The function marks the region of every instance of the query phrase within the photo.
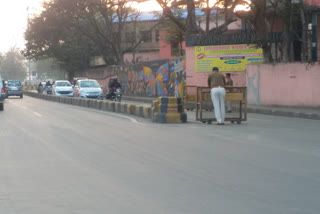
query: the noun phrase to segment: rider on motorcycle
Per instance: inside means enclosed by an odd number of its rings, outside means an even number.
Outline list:
[[[51,86],[53,85],[49,82],[51,81],[47,81],[45,86],[48,87],[46,86]]]
[[[121,85],[118,81],[118,78],[117,77],[113,77],[111,82],[109,84],[109,92],[108,97],[111,98],[114,94],[115,90],[119,88],[121,89]]]
[[[37,89],[38,91],[38,93],[42,93],[43,91],[43,86],[41,82],[40,82]]]
[[[49,80],[48,82],[47,80],[45,87],[45,88],[47,92],[47,93],[51,93],[51,92],[52,88],[51,90],[52,85]]]

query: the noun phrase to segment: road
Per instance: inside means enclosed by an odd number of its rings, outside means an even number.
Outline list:
[[[6,99],[5,111],[0,113],[0,214],[68,214],[73,213],[100,214],[104,213],[157,214],[213,214],[283,214],[318,214],[320,209],[320,121],[249,114],[249,122],[239,125],[231,125],[219,126],[196,123],[180,124],[152,124],[147,120],[77,107],[35,99],[25,96],[24,99]]]

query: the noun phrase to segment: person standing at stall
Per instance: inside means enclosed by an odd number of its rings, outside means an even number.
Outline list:
[[[225,88],[226,81],[224,75],[220,73],[219,74],[219,69],[216,67],[212,68],[213,72],[208,77],[208,85],[211,89],[211,98],[213,103],[215,115],[217,121],[216,125],[224,125],[225,113],[225,97],[226,93]]]
[[[228,73],[226,75],[226,84],[224,85],[229,86],[233,86],[233,80],[231,79],[231,75],[232,74]],[[227,112],[230,113],[232,112],[232,104],[230,100],[228,101],[227,102]],[[227,92],[232,92],[232,89],[227,89]]]

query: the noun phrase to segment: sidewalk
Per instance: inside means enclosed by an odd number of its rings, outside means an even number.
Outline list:
[[[309,119],[320,120],[320,107],[316,108],[308,107],[296,107],[274,106],[264,106],[248,105],[248,113],[252,113],[270,115],[279,116],[292,117]],[[123,101],[127,102],[126,101],[134,103],[139,103],[148,105],[152,104],[152,102],[157,98],[151,97],[147,97],[127,96],[123,96]]]

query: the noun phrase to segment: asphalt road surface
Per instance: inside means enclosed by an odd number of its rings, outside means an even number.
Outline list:
[[[248,122],[240,125],[231,125],[219,126],[196,123],[180,124],[152,124],[147,120],[77,107],[35,99],[27,96],[23,99],[7,99],[5,105],[5,111],[0,113],[0,214],[68,214],[72,213],[101,214],[106,213],[145,214],[190,214],[320,214],[320,121],[258,115],[250,114]]]

